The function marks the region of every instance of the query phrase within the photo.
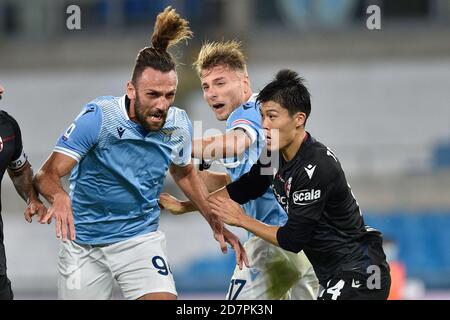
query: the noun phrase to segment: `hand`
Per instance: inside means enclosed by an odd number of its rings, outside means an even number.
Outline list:
[[[215,240],[219,242],[221,249],[222,253],[225,254],[227,253],[227,247],[225,242],[224,233],[223,235],[224,226],[222,222],[215,217],[216,216],[211,215],[211,217],[209,221]]]
[[[216,216],[223,222],[229,225],[234,226],[241,226],[241,218],[245,217],[245,213],[239,204],[228,198],[220,198],[222,197],[214,198],[214,197],[209,199],[209,203],[212,209],[212,213]]]
[[[159,205],[161,209],[165,209],[175,215],[180,215],[185,213],[184,208],[182,205],[181,201],[171,195],[167,193],[161,193],[160,196]]]
[[[247,255],[245,250],[243,246],[236,235],[224,227],[223,230],[223,234],[226,242],[228,242],[233,248],[235,252],[236,256],[236,264],[239,265],[240,270],[244,269],[243,268],[243,263],[244,265],[245,263],[246,267],[250,267]]]
[[[67,194],[60,195],[56,195],[52,205],[47,212],[47,214],[41,219],[40,223],[48,223],[54,217],[56,221],[56,234],[57,238],[66,241],[68,236],[71,241],[76,239],[72,208],[71,204],[71,200]]]
[[[25,220],[30,223],[32,222],[32,217],[37,214],[39,218],[40,223],[47,212],[47,209],[43,203],[38,199],[34,199],[29,201],[28,205],[24,213]],[[47,221],[50,225],[51,221],[51,220]]]

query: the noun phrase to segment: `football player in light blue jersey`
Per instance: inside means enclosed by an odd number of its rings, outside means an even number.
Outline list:
[[[225,134],[193,141],[193,157],[201,159],[220,159],[226,169],[227,174],[208,171],[200,171],[201,176],[211,193],[232,181],[238,180],[243,174],[247,173],[260,156],[265,145],[259,106],[252,91],[245,60],[240,44],[234,40],[227,42],[214,42],[204,44],[194,65],[200,78],[205,100],[212,109],[218,120],[227,122]],[[319,287],[313,268],[303,252],[297,255],[279,248],[249,233],[249,239],[244,245],[249,258],[251,268],[235,269],[227,295],[227,299],[316,299]],[[245,213],[266,224],[280,226],[286,223],[287,215],[275,198],[270,187],[262,197],[242,205]],[[179,214],[195,210],[195,205],[188,201],[181,201],[164,193],[161,197],[162,205],[174,213]]]
[[[42,195],[50,202],[51,206],[42,223],[55,218],[57,237],[62,239],[58,262],[58,297],[62,299],[110,299],[115,279],[126,299],[176,299],[177,295],[173,278],[167,259],[165,237],[158,229],[160,211],[158,200],[166,173],[170,171],[176,183],[198,207],[210,225],[223,250],[226,251],[226,240],[236,249],[238,264],[248,263],[245,253],[237,238],[212,216],[206,199],[208,191],[191,164],[191,124],[185,111],[172,106],[175,96],[178,81],[173,58],[167,51],[167,47],[191,36],[187,21],[183,19],[169,7],[158,15],[152,40],[152,47],[143,48],[138,55],[131,80],[127,86],[127,95],[120,97],[100,97],[88,104],[58,141],[54,151],[36,175],[35,184]],[[70,183],[70,196],[63,190],[59,179],[71,172]]]

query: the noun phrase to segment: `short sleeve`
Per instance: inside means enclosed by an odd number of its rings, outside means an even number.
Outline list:
[[[254,164],[248,172],[244,174],[237,180],[226,186],[226,187],[231,199],[240,204],[244,204],[251,200],[255,199],[262,196],[267,190],[270,186],[272,181],[271,178],[273,176],[266,175],[262,173],[263,166],[259,160],[258,162]]]
[[[257,103],[252,102],[248,102],[235,110],[230,116],[227,121],[227,132],[232,130],[241,129],[245,131],[250,138],[252,143],[256,141],[258,137],[258,133],[261,129],[261,117]]]
[[[193,131],[192,124],[185,111],[179,110],[180,114],[179,126],[173,133],[170,139],[176,143],[174,148],[172,152],[171,159],[174,164],[180,166],[185,166],[191,164],[192,144],[192,139]]]
[[[64,154],[74,159],[78,162],[97,144],[102,122],[102,113],[100,107],[95,104],[89,104],[84,107],[82,111],[61,137],[57,141],[54,151]]]
[[[19,170],[25,165],[27,161],[27,157],[24,151],[22,140],[21,131],[20,127],[17,122],[12,116],[8,115],[9,120],[10,120],[13,127],[15,137],[15,141],[14,152],[12,156],[11,161],[8,165],[9,169],[14,171]]]

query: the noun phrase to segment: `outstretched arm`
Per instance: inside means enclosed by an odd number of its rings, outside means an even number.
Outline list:
[[[248,260],[244,249],[236,236],[224,228],[223,225],[217,217],[213,215],[207,200],[208,192],[205,185],[202,182],[192,164],[184,166],[179,166],[172,164],[170,168],[170,172],[177,184],[189,199],[193,202],[200,212],[208,222],[213,230],[214,236],[219,243],[223,252],[226,253],[227,249],[225,241],[229,242],[233,247],[236,253],[236,259],[241,269],[244,262],[248,267]]]
[[[27,207],[24,213],[25,218],[27,222],[32,222],[32,216],[36,214],[39,216],[39,221],[43,218],[47,211],[46,207],[44,205],[40,200],[34,188],[32,183],[33,175],[33,171],[30,164],[27,160],[26,162],[20,169],[16,170],[8,168],[8,173],[12,181],[17,192],[23,200],[27,203]]]
[[[175,215],[178,215],[194,211],[198,211],[198,209],[193,202],[189,200],[185,201],[182,201],[167,193],[161,193],[160,198],[160,206]],[[228,174],[224,173],[215,172],[207,171],[198,171],[198,175],[205,185],[209,193],[210,193],[225,186],[229,183],[231,183],[231,180]]]
[[[193,140],[192,153],[192,158],[214,160],[237,156],[241,155],[251,144],[251,139],[244,130],[232,130],[225,134]]]
[[[273,226],[265,224],[251,217],[244,212],[240,205],[229,198],[217,197],[210,199],[211,208],[213,213],[218,216],[220,220],[229,225],[234,226],[241,227],[261,238],[274,245],[279,246],[277,239],[278,226]]]
[[[57,237],[66,240],[68,236],[70,240],[75,240],[76,236],[75,231],[71,201],[69,196],[62,186],[60,179],[68,174],[77,163],[74,159],[61,153],[53,152],[35,176],[34,180],[34,184],[39,193],[44,196],[51,205],[47,213],[41,221],[41,223],[49,222],[54,217],[56,221],[56,233]]]

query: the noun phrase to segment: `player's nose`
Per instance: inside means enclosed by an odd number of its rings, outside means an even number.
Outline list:
[[[164,112],[168,111],[169,107],[170,107],[171,101],[165,97],[160,97],[160,100],[159,98],[156,105],[156,109],[161,110],[159,111],[164,111]]]
[[[205,93],[206,98],[212,101],[216,100],[217,98],[217,91],[215,89],[211,88],[209,88]]]

